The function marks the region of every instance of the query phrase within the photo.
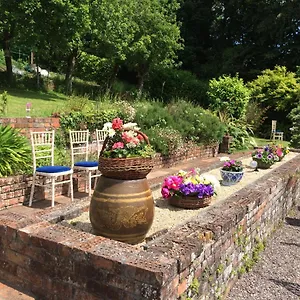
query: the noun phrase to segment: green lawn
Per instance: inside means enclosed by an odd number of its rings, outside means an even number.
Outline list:
[[[257,146],[264,146],[268,144],[272,144],[273,142],[272,140],[259,138],[255,138],[255,139]],[[277,139],[275,143],[278,145],[280,144],[281,145],[284,147],[288,147],[289,145],[289,141],[279,141]]]
[[[54,112],[59,112],[67,103],[67,96],[54,92],[50,92],[46,93],[34,91],[30,91],[15,89],[5,89],[8,93],[8,97],[7,110],[6,114],[2,117],[26,117],[26,103],[31,103],[31,117],[43,117],[50,116]],[[0,89],[0,94],[3,94],[3,89]],[[0,101],[2,100],[0,97]]]

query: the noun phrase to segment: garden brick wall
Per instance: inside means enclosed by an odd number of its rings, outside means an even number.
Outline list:
[[[60,127],[59,118],[52,117],[49,117],[45,118],[0,118],[0,124],[5,125],[9,125],[14,128],[19,129],[21,133],[28,137],[30,137],[30,131],[45,131],[59,128]]]
[[[26,175],[22,175],[18,176],[0,178],[0,210],[12,206],[21,205],[29,201],[30,191],[32,180],[32,176]],[[168,157],[161,156],[160,154],[156,154],[154,161],[155,168],[168,167],[175,165],[184,161],[199,157],[212,157],[216,155],[217,146],[191,146],[183,148],[175,154]],[[84,191],[85,183],[84,173],[78,174],[76,171],[73,176],[74,180],[74,191]],[[34,199],[42,200],[50,196],[50,190],[36,187],[36,192]],[[64,185],[56,187],[56,195],[67,194],[68,189],[68,185],[64,183]]]
[[[10,212],[0,215],[0,279],[19,285],[43,299],[105,299],[123,300],[158,299],[167,300],[184,299],[222,299],[236,280],[256,259],[264,241],[283,220],[292,207],[300,203],[300,181],[299,177],[300,155],[253,183],[242,189],[227,199],[216,204],[201,212],[188,222],[160,235],[143,247],[133,246],[90,234],[77,231],[63,226],[57,221],[75,216],[88,208],[89,200],[75,202],[70,205],[57,206],[35,214],[30,217]]]

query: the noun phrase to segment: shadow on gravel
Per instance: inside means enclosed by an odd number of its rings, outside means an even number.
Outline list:
[[[289,246],[295,246],[300,247],[300,244],[298,243],[293,243],[285,242],[281,242],[281,244]]]
[[[300,219],[293,218],[287,217],[286,218],[285,220],[287,224],[294,226],[300,226]]]
[[[295,283],[283,281],[279,280],[271,279],[269,280],[271,281],[277,285],[283,287],[292,293],[297,296],[300,296],[300,285]]]

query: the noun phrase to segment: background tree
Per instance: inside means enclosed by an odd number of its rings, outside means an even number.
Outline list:
[[[41,0],[41,8],[36,15],[41,21],[36,29],[38,36],[36,48],[44,55],[48,54],[49,56],[56,57],[56,60],[64,62],[66,91],[69,95],[72,90],[72,78],[77,58],[84,47],[85,39],[90,31],[91,22],[90,13],[89,0]]]
[[[15,0],[6,1],[4,0],[0,0],[0,33],[2,44],[2,48],[4,53],[6,66],[7,78],[10,84],[12,83],[13,79],[12,66],[11,43],[14,39],[18,38],[24,41],[32,32],[32,27],[36,21],[33,18],[33,14],[35,10],[39,7],[39,0],[25,0],[21,1]]]

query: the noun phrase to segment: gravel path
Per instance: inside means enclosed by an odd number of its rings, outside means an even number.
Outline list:
[[[147,235],[148,238],[153,234],[164,229],[169,229],[180,224],[185,222],[197,214],[207,211],[208,207],[195,210],[182,209],[170,206],[167,200],[161,198],[160,190],[159,189],[153,192],[153,196],[156,202],[154,221]],[[289,153],[282,161],[275,164],[269,169],[260,169],[259,172],[254,172],[249,166],[251,160],[251,157],[242,160],[244,166],[244,175],[242,180],[238,184],[231,186],[222,186],[217,190],[217,194],[214,198],[211,205],[214,203],[223,201],[228,197],[244,187],[270,172],[289,160],[295,157],[299,153]],[[89,220],[89,213],[87,212],[74,219],[62,222],[65,226],[69,226],[85,232],[92,232],[92,227]],[[220,169],[218,168],[212,170],[207,173],[215,176],[218,180],[221,180]]]
[[[300,205],[293,210],[280,229],[276,231],[272,238],[268,240],[265,251],[262,253],[260,261],[256,264],[252,271],[244,275],[233,287],[226,300],[300,300]]]

